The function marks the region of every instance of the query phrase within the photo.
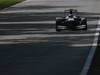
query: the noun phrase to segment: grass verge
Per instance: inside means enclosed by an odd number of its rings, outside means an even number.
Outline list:
[[[0,9],[2,9],[10,6],[23,1],[25,0],[0,0]]]

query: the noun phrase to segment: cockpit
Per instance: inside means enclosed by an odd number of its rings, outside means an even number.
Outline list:
[[[68,19],[71,18],[75,18],[77,17],[71,14],[70,14],[64,18]]]

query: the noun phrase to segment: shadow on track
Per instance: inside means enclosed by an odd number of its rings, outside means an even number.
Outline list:
[[[50,23],[44,24],[46,23],[36,24],[38,23],[28,24],[23,24],[17,23],[15,24],[0,24],[0,47],[0,61],[1,59],[0,66],[0,75],[41,75],[39,74],[46,75],[65,75],[63,74],[72,75],[79,75],[80,71],[83,66],[79,64],[84,64],[85,59],[85,55],[87,56],[88,54],[87,47],[91,48],[89,47],[91,46],[86,43],[94,36],[87,37],[89,38],[83,38],[90,34],[90,32],[86,35],[85,35],[80,32],[73,32],[72,31],[71,36],[67,37],[70,33],[68,32],[59,32],[61,33],[55,32],[55,24]],[[23,22],[27,22],[34,21],[32,22],[38,21],[36,22],[43,21],[55,21],[55,18],[58,16],[62,16],[63,14],[63,12],[47,12],[39,13],[41,12],[38,12],[34,13],[21,13],[23,14],[18,13],[0,14],[0,22]],[[79,14],[85,16],[89,19],[87,20],[94,21],[100,19],[100,17],[95,16],[100,14],[98,13],[96,13],[85,12]],[[45,6],[43,7],[37,7],[38,9],[42,9],[58,8],[60,6],[54,7]],[[97,24],[93,24],[88,26],[91,28],[95,27],[95,25]],[[26,8],[29,9],[33,9],[37,8],[32,6],[31,8],[29,7],[24,7]],[[77,38],[76,34],[77,35],[79,36]],[[23,9],[25,9],[24,8],[20,8]],[[74,35],[75,35],[74,38],[73,35]],[[62,8],[64,7],[63,5]],[[69,8],[72,6],[68,7]],[[68,33],[67,35],[65,34]],[[83,42],[82,44],[80,43]],[[78,42],[78,46],[77,44]]]

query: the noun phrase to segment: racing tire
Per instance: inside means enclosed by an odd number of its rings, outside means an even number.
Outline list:
[[[56,26],[56,31],[60,32],[61,31],[60,27],[59,29],[57,23]]]
[[[85,28],[81,29],[83,30],[87,30],[87,19],[84,19],[81,24],[81,25],[85,25]]]
[[[56,31],[60,32],[62,29],[61,30],[58,26],[62,24],[60,23],[64,20],[62,19],[56,19]]]
[[[60,29],[56,29],[57,32],[60,32],[62,30]]]

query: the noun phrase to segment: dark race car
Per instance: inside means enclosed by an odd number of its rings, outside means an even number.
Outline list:
[[[57,17],[56,20],[56,31],[60,31],[65,29],[78,30],[87,30],[87,19],[85,18],[83,18],[77,15],[78,11],[74,9],[68,9],[70,10],[65,10],[64,12],[65,16],[63,17]]]

